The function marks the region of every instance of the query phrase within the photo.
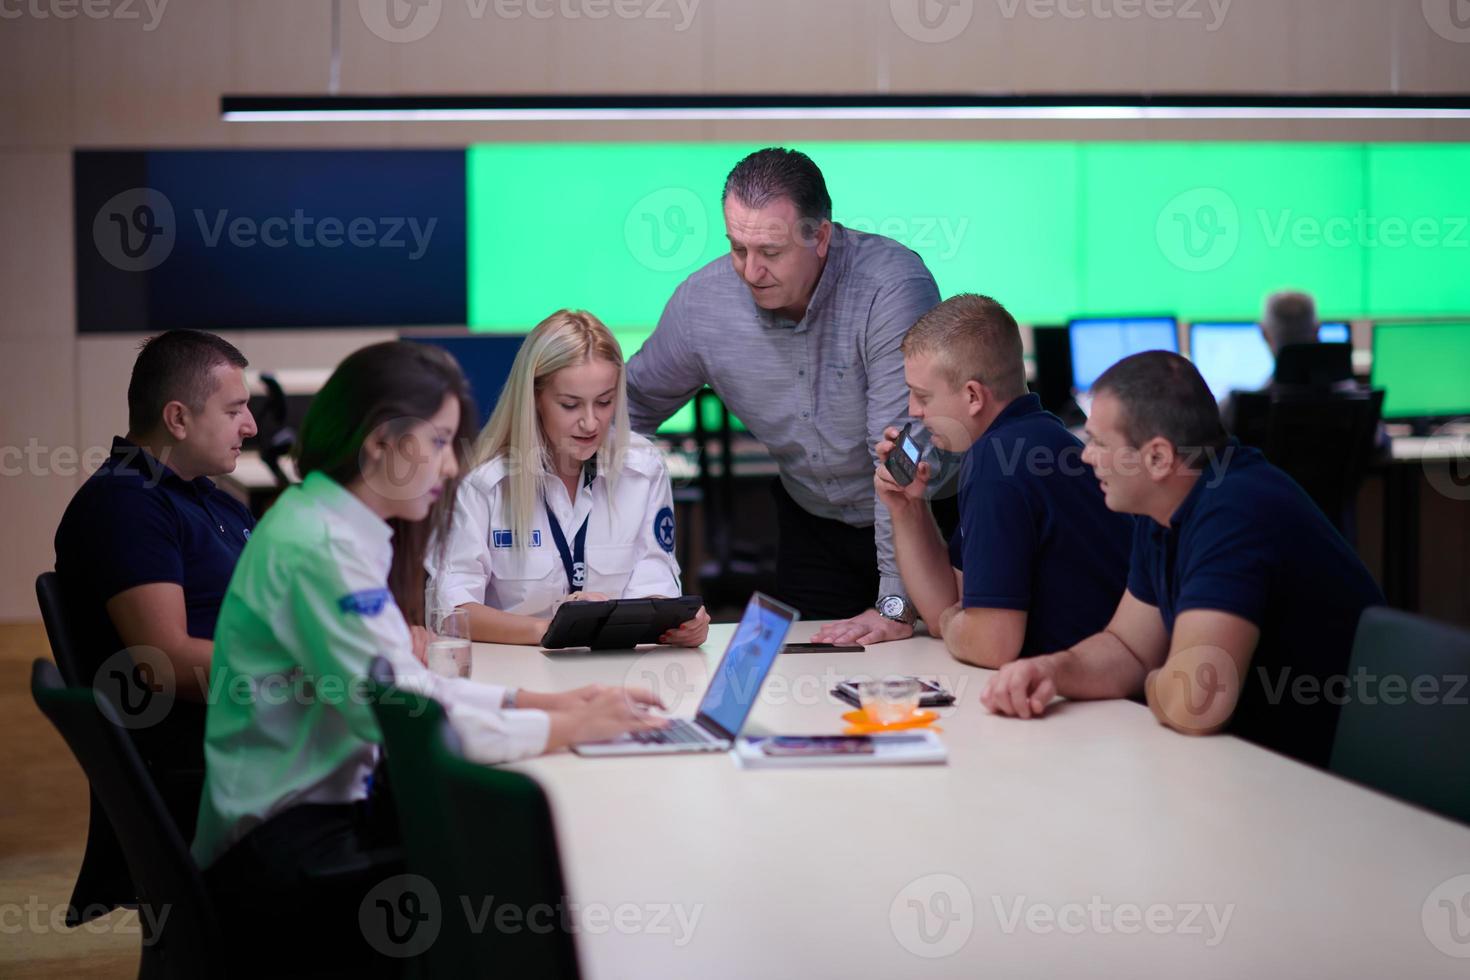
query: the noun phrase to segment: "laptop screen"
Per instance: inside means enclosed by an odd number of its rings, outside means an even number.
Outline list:
[[[800,617],[796,610],[756,592],[749,602],[729,646],[716,669],[699,708],[697,720],[728,738],[733,738],[744,725],[768,673],[783,645],[790,627]]]

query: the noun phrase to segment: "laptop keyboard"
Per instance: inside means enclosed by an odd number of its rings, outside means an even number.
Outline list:
[[[641,744],[665,744],[672,745],[695,744],[706,744],[711,740],[699,727],[683,719],[675,719],[665,728],[628,733],[630,739]]]

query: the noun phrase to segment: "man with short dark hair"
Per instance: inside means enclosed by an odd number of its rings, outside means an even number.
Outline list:
[[[964,456],[960,480],[960,525],[946,547],[924,496],[933,468],[922,461],[912,482],[902,487],[882,465],[874,476],[878,498],[891,511],[898,565],[908,591],[932,635],[941,636],[956,659],[988,668],[1068,646],[1104,627],[1122,595],[1127,574],[1131,521],[1108,510],[1093,474],[1081,459],[1083,445],[1027,391],[1019,327],[1008,311],[991,297],[964,294],[948,299],[921,317],[902,342],[905,375],[910,391],[909,413],[924,424],[936,448]],[[900,430],[891,427],[875,450],[886,461]]]
[[[233,472],[243,441],[256,433],[243,370],[248,363],[236,348],[210,333],[175,329],[145,341],[136,360],[128,390],[129,431],[114,439],[110,458],[80,487],[65,512],[55,538],[57,574],[69,607],[78,610],[88,670],[97,671],[117,650],[150,650],[131,657],[173,675],[152,680],[181,699],[157,724],[135,727],[135,738],[187,840],[192,834],[202,773],[203,709],[182,701],[202,702],[207,696],[215,622],[233,570],[255,523],[247,507],[217,488],[209,477]]]
[[[1199,735],[1228,731],[1313,765],[1327,765],[1341,701],[1321,694],[1345,675],[1358,620],[1365,608],[1385,601],[1362,562],[1297,484],[1256,451],[1226,438],[1206,383],[1187,359],[1155,350],[1125,358],[1095,382],[1087,452],[1112,510],[1140,515],[1135,528],[1128,588],[1106,629],[1062,652],[1006,666],[981,695],[990,711],[1026,718],[1042,715],[1054,694],[1078,700],[1128,697],[1142,691],[1159,722],[1177,731]],[[1303,682],[1318,693],[1303,697]]]
[[[745,157],[727,177],[722,205],[731,254],[693,273],[675,290],[654,333],[628,363],[627,382],[632,426],[649,434],[707,383],[773,456],[781,473],[775,490],[780,538],[776,592],[809,618],[844,620],[816,636],[828,640],[834,627],[865,644],[910,636],[915,615],[894,562],[889,515],[874,500],[872,450],[887,425],[903,418],[905,398],[899,342],[908,328],[940,299],[933,278],[918,255],[894,240],[845,228],[831,221],[832,205],[821,172],[806,155],[772,147]]]

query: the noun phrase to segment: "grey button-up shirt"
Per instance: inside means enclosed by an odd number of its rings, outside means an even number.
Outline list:
[[[798,323],[759,308],[727,255],[710,263],[682,282],[667,305],[653,334],[627,365],[627,381],[632,427],[649,434],[707,383],[776,459],[785,490],[809,513],[860,527],[875,526],[881,595],[905,594],[894,557],[890,518],[873,491],[874,447],[885,427],[909,420],[900,341],[917,319],[940,301],[935,281],[919,256],[895,240],[835,226],[826,264],[804,318]]]

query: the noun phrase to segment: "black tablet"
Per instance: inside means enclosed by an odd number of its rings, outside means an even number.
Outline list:
[[[664,633],[694,618],[703,603],[698,595],[665,599],[629,599],[583,602],[565,602],[559,607],[539,645],[547,649],[589,648],[594,650],[613,649],[630,649],[641,644],[656,644]]]

